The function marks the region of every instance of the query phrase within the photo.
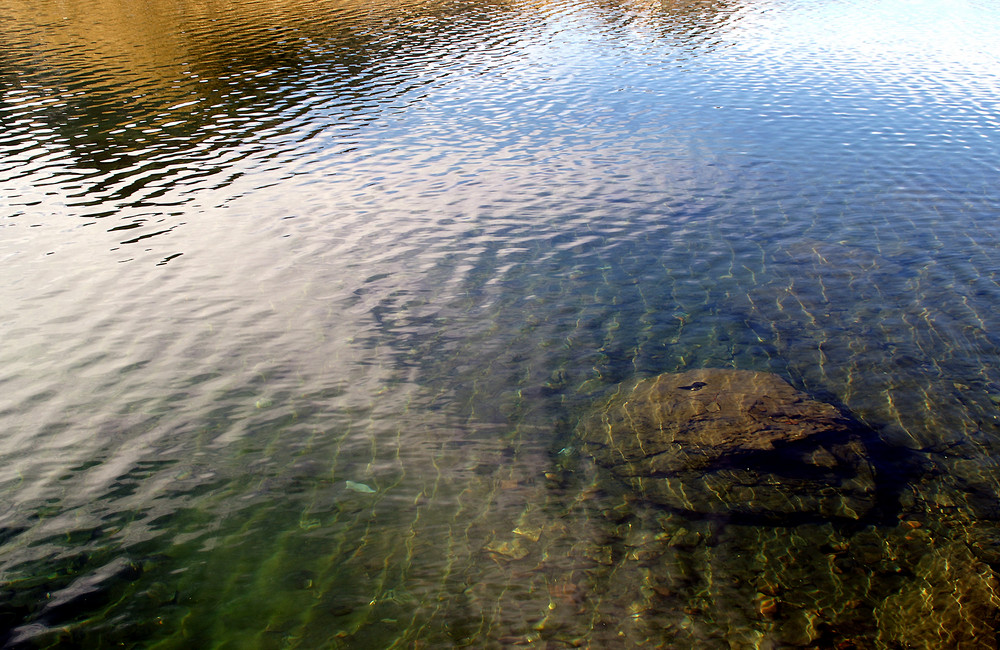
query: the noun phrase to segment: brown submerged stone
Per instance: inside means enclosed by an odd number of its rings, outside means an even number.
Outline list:
[[[726,369],[702,369],[622,383],[610,397],[596,405],[593,414],[583,420],[577,429],[585,451],[644,497],[673,508],[705,513],[781,516],[801,514],[856,519],[863,517],[874,507],[875,480],[859,424],[832,405],[814,400],[771,373]]]

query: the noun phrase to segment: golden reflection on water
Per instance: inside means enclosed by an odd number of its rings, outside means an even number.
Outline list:
[[[551,11],[559,11],[566,3],[551,1],[518,2],[511,0],[489,0],[462,3],[461,8],[442,0],[423,2],[400,0],[373,2],[358,0],[255,0],[251,2],[145,0],[139,4],[120,0],[83,0],[63,3],[4,0],[0,5],[6,25],[4,38],[8,43],[31,48],[31,60],[18,63],[58,78],[71,71],[91,70],[100,74],[104,82],[113,84],[157,81],[174,87],[179,83],[195,89],[200,80],[189,76],[201,64],[217,65],[220,61],[236,69],[248,67],[247,63],[269,61],[281,64],[283,56],[294,56],[295,51],[323,45],[323,40],[346,28],[337,24],[362,17],[368,23],[353,31],[354,56],[365,58],[381,48],[380,41],[392,31],[419,33],[435,24],[427,18],[459,17],[475,10],[502,12],[517,11],[537,14],[543,21]],[[629,2],[592,2],[597,17],[625,16],[677,26],[679,32],[691,35],[693,31],[718,32],[723,22],[742,7],[740,2],[695,0],[652,2],[635,1]],[[451,29],[442,22],[440,30]],[[648,13],[654,6],[661,11]]]

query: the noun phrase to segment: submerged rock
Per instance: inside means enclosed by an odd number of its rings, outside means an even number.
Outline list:
[[[926,648],[963,648],[992,649],[998,647],[997,628],[1000,623],[1000,586],[994,573],[989,566],[975,558],[964,544],[952,543],[927,554],[917,565],[914,579],[905,583],[899,592],[887,598],[877,612],[883,645],[887,647]]]
[[[585,451],[645,498],[672,508],[702,513],[776,517],[802,515],[854,519],[864,518],[876,505],[875,471],[868,457],[864,427],[832,405],[814,400],[771,373],[726,369],[702,369],[626,382],[582,420],[577,430]]]

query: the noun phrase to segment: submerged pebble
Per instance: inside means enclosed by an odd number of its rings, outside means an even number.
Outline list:
[[[367,485],[363,483],[356,482],[349,480],[345,481],[345,485],[348,490],[360,493],[369,494],[373,494],[377,491]]]

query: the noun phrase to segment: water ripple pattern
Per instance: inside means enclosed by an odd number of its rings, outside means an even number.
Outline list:
[[[0,613],[0,646],[14,648],[730,647],[995,647],[1000,617],[1000,187],[999,10],[985,1],[504,0],[0,1]],[[857,419],[879,442],[869,462],[880,484],[872,517],[741,517],[665,508],[585,454],[576,428],[615,392],[641,378],[706,368],[766,371]],[[753,505],[760,485],[734,487]]]

